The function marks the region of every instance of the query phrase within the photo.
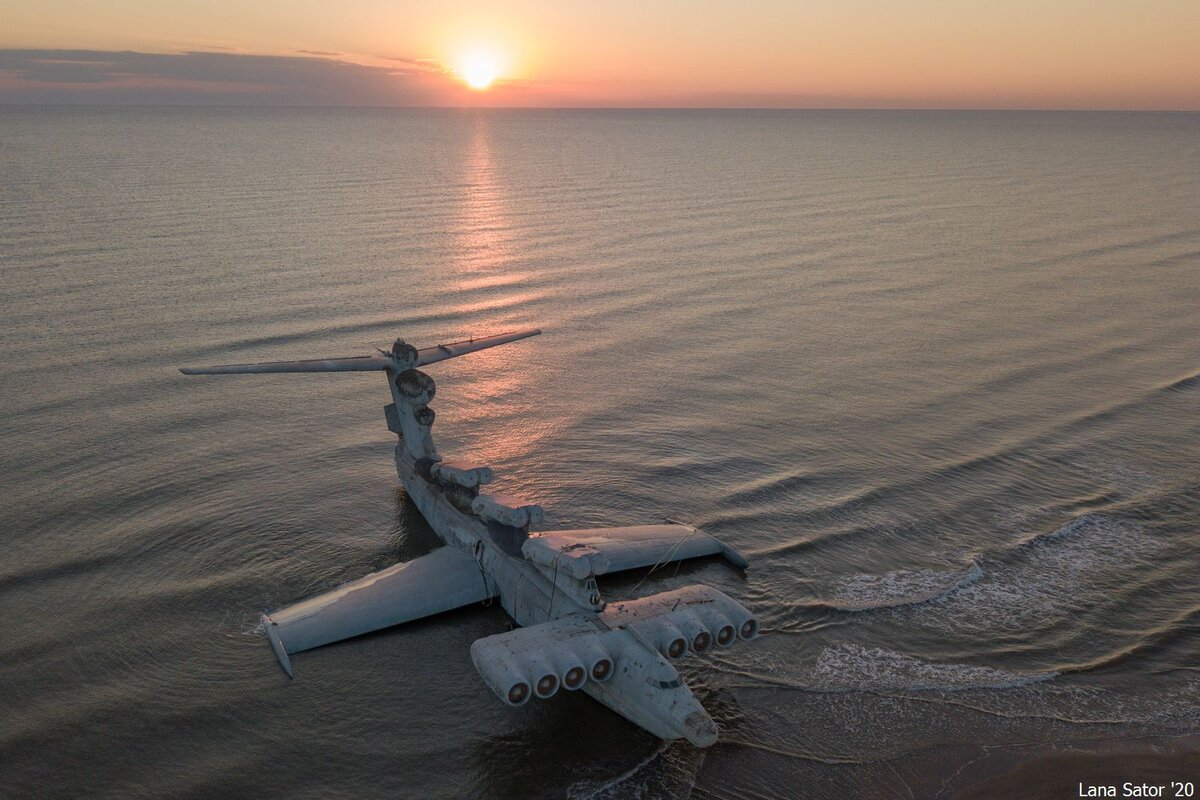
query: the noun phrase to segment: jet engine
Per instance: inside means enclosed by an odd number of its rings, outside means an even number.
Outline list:
[[[721,647],[727,647],[735,643],[737,636],[737,630],[727,616],[718,609],[711,607],[695,607],[695,612],[700,617],[711,634],[714,641]]]
[[[683,657],[688,652],[688,638],[684,636],[680,629],[667,620],[659,618],[651,618],[646,620],[635,623],[632,627],[656,649],[670,660],[677,660]]]
[[[673,621],[677,623],[688,641],[690,651],[698,655],[703,655],[711,648],[713,639],[712,635],[696,613],[690,609],[680,609],[673,617]]]
[[[553,655],[555,663],[560,679],[562,687],[571,691],[577,690],[583,686],[587,679],[588,673],[583,664],[576,654],[569,650],[560,650],[556,649]]]
[[[672,660],[677,660],[690,651],[699,655],[705,654],[714,646],[729,647],[739,639],[754,639],[759,634],[759,623],[744,606],[718,590],[707,586],[695,585],[634,600],[613,603],[602,615],[610,627],[631,627],[644,643]]]
[[[471,657],[478,671],[488,685],[499,698],[511,706],[520,706],[528,702],[531,695],[531,685],[527,674],[520,669],[511,661],[485,648],[477,647],[477,641],[471,648]]]
[[[534,694],[541,699],[547,699],[553,696],[558,690],[560,683],[559,677],[549,660],[540,652],[520,654],[521,660],[530,667],[531,673],[534,677]]]
[[[598,682],[603,682],[609,679],[614,671],[614,663],[612,658],[606,650],[594,639],[585,637],[577,637],[571,644],[576,655],[586,665],[589,678]]]

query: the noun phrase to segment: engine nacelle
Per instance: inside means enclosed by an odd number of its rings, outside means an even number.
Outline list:
[[[686,639],[678,628],[664,621],[661,626],[663,631],[663,637],[660,651],[668,658],[672,660],[679,660],[687,653],[688,644]]]
[[[607,681],[612,675],[615,669],[615,661],[612,655],[594,639],[589,637],[580,637],[571,641],[570,646],[577,658],[586,666],[588,678],[598,682]]]
[[[659,618],[652,618],[634,623],[630,626],[648,643],[670,660],[679,660],[688,653],[689,640],[680,629],[669,621]]]
[[[490,467],[479,465],[470,465],[453,462],[442,461],[432,465],[430,472],[435,479],[469,489],[473,489],[477,487],[491,482],[494,476],[493,472]]]
[[[559,676],[549,658],[540,652],[533,652],[521,654],[522,665],[527,668],[529,673],[533,678],[533,689],[536,696],[541,699],[548,699],[556,693],[560,684]]]
[[[544,513],[541,506],[524,502],[518,499],[501,495],[481,495],[474,498],[471,504],[472,511],[482,518],[515,528],[524,528],[540,522],[544,519]]]
[[[738,634],[741,639],[746,640],[750,640],[755,638],[759,635],[760,627],[758,620],[751,616],[747,616],[740,624],[738,628]]]
[[[528,675],[508,659],[504,658],[484,647],[477,647],[481,642],[477,642],[471,646],[471,659],[485,682],[500,699],[511,706],[521,706],[527,702],[532,694],[532,688]]]
[[[556,650],[553,654],[556,668],[563,688],[572,691],[578,690],[587,682],[588,672],[581,659],[572,651],[564,648],[560,650]]]
[[[727,647],[735,643],[737,639],[737,630],[727,615],[714,607],[697,606],[693,610],[709,630],[715,643],[722,647]]]
[[[688,643],[688,648],[697,655],[703,655],[711,649],[713,641],[713,636],[697,614],[689,609],[681,609],[672,615],[672,619],[683,633]]]

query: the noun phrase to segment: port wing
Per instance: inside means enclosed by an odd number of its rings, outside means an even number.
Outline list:
[[[747,568],[748,562],[730,546],[692,526],[677,523],[656,525],[553,531],[532,534],[522,547],[526,557],[535,562],[564,567],[574,573],[599,575],[644,567],[652,567],[702,556],[721,555],[738,568]]]
[[[412,561],[401,563],[343,585],[331,591],[264,615],[263,620],[268,637],[281,665],[290,677],[293,673],[288,655],[486,600],[494,594],[474,559],[462,551],[449,547],[443,547]]]

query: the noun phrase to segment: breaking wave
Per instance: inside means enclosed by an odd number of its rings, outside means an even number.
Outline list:
[[[1082,515],[1053,530],[1027,538],[1014,547],[985,560],[986,572],[980,579],[932,600],[939,613],[922,616],[920,624],[954,633],[974,635],[993,635],[1024,630],[1029,626],[1051,626],[1063,621],[1073,612],[1112,600],[1162,547],[1162,543],[1151,536],[1135,521],[1095,513]]]
[[[950,691],[974,689],[1008,689],[1043,682],[1057,677],[1058,672],[1018,673],[982,666],[936,663],[882,648],[846,643],[829,646],[819,656],[813,669],[813,677],[817,688],[829,691],[878,690],[933,690]]]
[[[840,579],[817,604],[839,611],[854,612],[915,605],[935,600],[972,583],[982,577],[983,571],[977,563],[972,562],[966,569],[950,570],[896,570],[881,574],[862,574]]]

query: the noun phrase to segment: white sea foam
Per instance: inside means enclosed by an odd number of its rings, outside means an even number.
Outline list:
[[[844,611],[860,611],[912,605],[927,602],[978,580],[984,574],[977,564],[973,563],[965,569],[947,570],[896,570],[879,575],[865,574],[852,576],[839,580],[832,588],[823,602],[833,608]]]
[[[930,615],[923,615],[919,623],[942,630],[989,634],[1017,631],[1033,625],[1052,625],[1065,619],[1074,610],[1101,601],[1126,582],[1162,545],[1136,523],[1100,514],[1089,514],[1026,541],[1018,551],[989,564],[981,578],[930,601]]]
[[[1126,463],[1090,454],[1075,461],[1076,466],[1086,471],[1098,479],[1124,492],[1135,494],[1142,494],[1161,485],[1161,479],[1154,474]]]
[[[1000,689],[1029,685],[1056,677],[1057,673],[1017,673],[984,666],[936,663],[882,648],[843,643],[827,647],[818,657],[812,673],[816,687],[825,690],[933,690]]]

